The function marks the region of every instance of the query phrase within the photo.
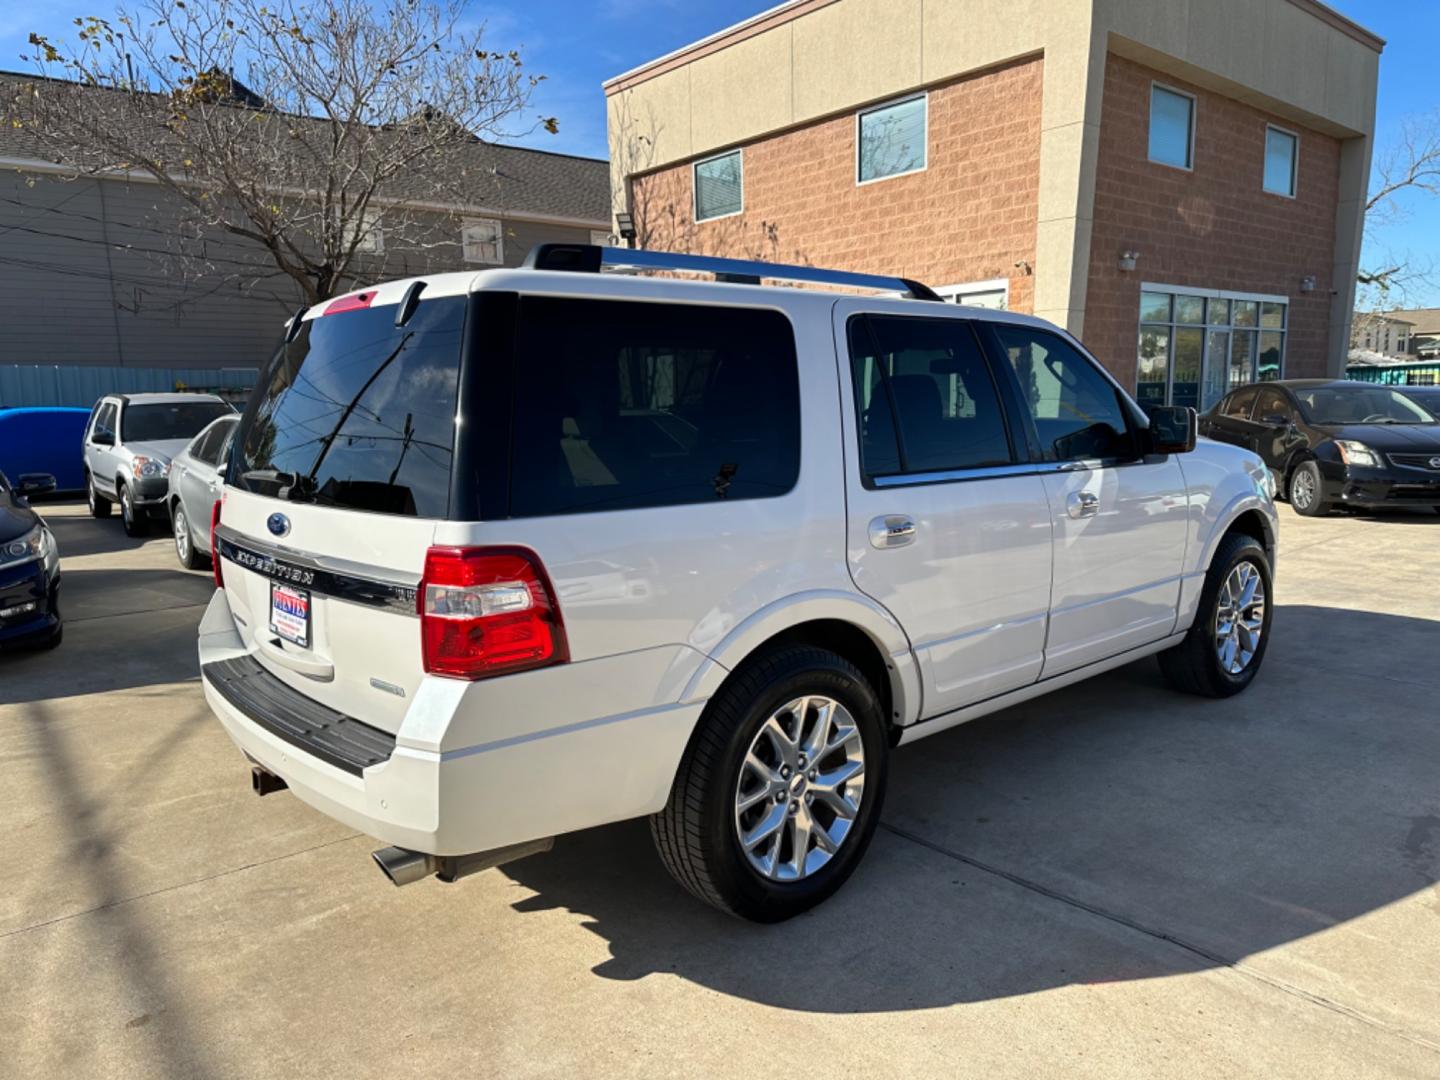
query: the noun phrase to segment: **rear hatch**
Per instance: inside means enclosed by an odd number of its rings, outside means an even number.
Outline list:
[[[313,700],[386,731],[396,732],[424,674],[415,593],[438,522],[446,517],[450,495],[458,383],[467,304],[465,295],[422,299],[402,326],[396,325],[404,282],[338,301],[303,322],[296,337],[280,348],[249,402],[235,443],[218,534],[225,588],[242,637],[254,647],[254,658],[279,679]]]

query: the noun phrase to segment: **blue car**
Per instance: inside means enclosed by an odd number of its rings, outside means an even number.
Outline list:
[[[55,489],[55,478],[48,474],[24,474],[12,485],[4,473],[0,473],[0,650],[13,647],[52,648],[61,643],[62,625],[58,604],[60,573],[58,549],[55,539],[45,522],[28,504],[28,496],[50,493]]]
[[[82,439],[91,410],[80,408],[57,407],[21,407],[17,408],[0,408],[0,468],[14,478],[30,473],[47,473],[54,477],[57,491],[83,491],[85,487]]]

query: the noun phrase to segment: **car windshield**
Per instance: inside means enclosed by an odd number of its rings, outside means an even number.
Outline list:
[[[1432,424],[1437,422],[1432,414],[1397,391],[1381,386],[1328,386],[1296,389],[1295,393],[1309,421],[1318,424]]]
[[[122,440],[127,443],[187,439],[192,438],[212,421],[231,412],[229,406],[220,401],[199,401],[146,404],[133,404],[126,407],[122,416]]]

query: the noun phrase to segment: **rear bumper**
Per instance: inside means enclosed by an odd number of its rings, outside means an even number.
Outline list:
[[[223,692],[209,675],[202,680],[207,702],[239,749],[255,763],[285,780],[292,793],[323,813],[385,843],[436,855],[458,855],[495,849],[655,812],[666,803],[677,765],[704,703],[679,704],[595,719],[577,717],[544,730],[451,750],[422,749],[413,744],[434,738],[455,719],[457,709],[473,707],[470,684],[428,678],[416,694],[387,759],[357,769],[323,759],[314,746],[281,731],[274,718],[259,716],[253,704]],[[199,651],[202,668],[249,654],[249,648],[237,632],[224,590],[217,590],[200,625]],[[494,682],[531,678],[544,672],[530,672]]]

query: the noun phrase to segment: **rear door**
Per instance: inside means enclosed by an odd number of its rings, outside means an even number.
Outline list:
[[[1004,402],[1005,394],[967,319],[888,315],[859,300],[836,304],[835,333],[843,371],[849,566],[856,585],[895,615],[909,637],[923,673],[923,716],[934,716],[1034,682],[1042,667],[1051,567],[1051,525],[1043,483]]]
[[[1251,413],[1258,394],[1258,387],[1248,386],[1234,391],[1225,398],[1216,409],[1207,415],[1203,433],[1213,439],[1250,449],[1254,448],[1256,427],[1251,420]]]
[[[305,320],[295,340],[283,346],[262,377],[241,421],[222,512],[221,565],[232,611],[243,637],[254,645],[256,659],[280,679],[319,702],[385,730],[396,731],[423,675],[415,592],[437,521],[448,514],[457,409],[457,388],[467,309],[466,296],[423,299],[404,326],[396,326],[397,306],[349,307]]]

